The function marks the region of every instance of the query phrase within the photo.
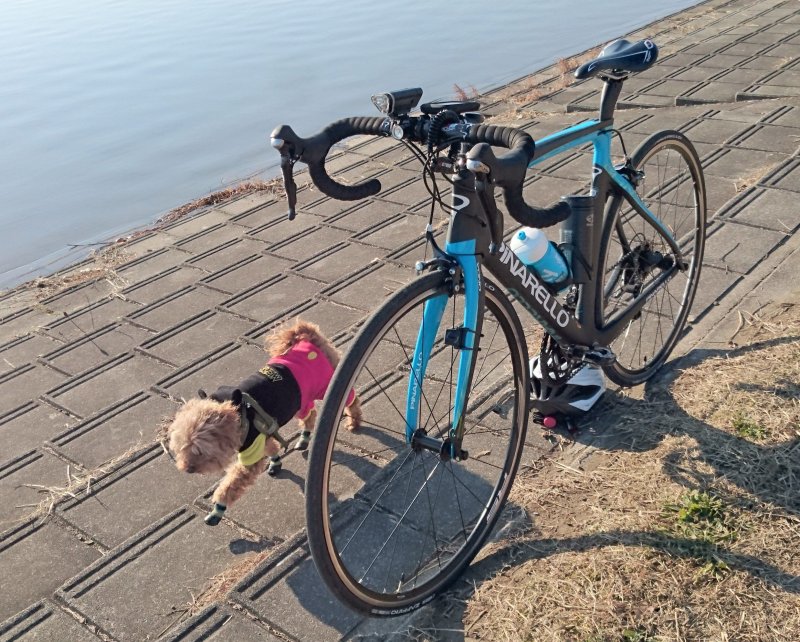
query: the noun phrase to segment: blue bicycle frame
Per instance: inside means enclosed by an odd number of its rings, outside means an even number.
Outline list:
[[[483,310],[482,271],[485,267],[561,345],[587,347],[608,346],[636,316],[650,297],[677,273],[683,260],[681,250],[669,230],[646,206],[625,174],[615,168],[610,153],[613,131],[613,110],[622,82],[612,80],[606,84],[601,104],[600,119],[583,122],[535,142],[535,153],[528,167],[533,167],[559,154],[588,143],[593,144],[593,177],[589,196],[572,198],[586,206],[580,213],[573,206],[573,215],[567,223],[582,241],[573,249],[579,256],[585,278],[575,281],[580,287],[580,296],[574,313],[564,308],[553,289],[534,274],[503,244],[492,254],[486,225],[482,224],[487,215],[475,194],[475,176],[465,170],[455,179],[450,223],[444,253],[458,265],[464,291],[463,344],[459,355],[458,376],[454,398],[450,439],[454,449],[460,442],[467,395],[472,379],[476,341],[480,335]],[[593,262],[599,254],[600,237],[595,232],[603,218],[607,200],[618,196],[625,199],[633,209],[660,233],[678,261],[651,282],[622,310],[609,320],[603,320],[602,296],[597,296],[600,287]],[[425,303],[408,383],[406,410],[406,438],[409,444],[417,428],[421,400],[421,387],[449,295],[443,294]]]

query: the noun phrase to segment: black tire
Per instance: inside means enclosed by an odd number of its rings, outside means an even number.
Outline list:
[[[636,190],[647,206],[669,229],[681,248],[688,266],[658,289],[636,318],[632,320],[610,346],[618,360],[603,369],[610,380],[622,386],[633,386],[648,380],[666,360],[680,337],[693,301],[699,280],[705,241],[706,209],[706,192],[700,160],[693,146],[683,134],[673,131],[662,131],[652,135],[640,144],[631,157],[634,168],[645,173]],[[597,318],[605,322],[632,300],[635,294],[664,271],[660,266],[643,268],[649,257],[661,255],[670,258],[672,254],[661,233],[634,210],[621,195],[615,195],[607,205],[601,239],[597,280]]]
[[[484,321],[465,415],[463,448],[470,453],[464,461],[443,461],[429,450],[414,451],[405,442],[405,396],[423,303],[433,297],[448,296],[447,306],[422,386],[424,402],[419,421],[433,437],[447,430],[460,351],[442,341],[444,330],[458,325],[464,296],[450,293],[444,272],[435,272],[413,282],[389,298],[364,325],[338,367],[322,405],[311,448],[306,489],[306,511],[309,548],[321,576],[334,595],[355,610],[374,616],[390,616],[418,609],[455,580],[480,549],[498,519],[517,470],[527,426],[528,383],[527,352],[523,331],[514,309],[498,287],[486,280]],[[363,425],[353,433],[345,430],[343,414],[350,387],[355,387],[363,408]],[[428,412],[435,423],[424,423]]]

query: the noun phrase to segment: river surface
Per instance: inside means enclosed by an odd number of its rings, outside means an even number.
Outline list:
[[[468,0],[458,2],[346,0],[3,0],[0,4],[0,220],[6,233],[0,236],[0,288],[55,270],[85,253],[92,245],[150,222],[169,209],[254,174],[274,175],[278,156],[268,145],[268,134],[276,124],[290,123],[301,136],[311,135],[328,122],[345,116],[376,113],[368,97],[376,92],[413,86],[425,88],[424,100],[451,96],[454,84],[486,90],[696,3],[685,0],[634,3],[630,0],[508,0],[490,3]]]

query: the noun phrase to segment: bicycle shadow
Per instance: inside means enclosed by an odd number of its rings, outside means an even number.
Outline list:
[[[800,473],[800,436],[777,444],[763,445],[738,437],[687,413],[673,395],[672,387],[684,370],[718,357],[737,357],[800,341],[798,335],[766,340],[733,349],[698,349],[669,365],[645,387],[643,400],[611,394],[605,399],[591,431],[585,427],[570,437],[578,443],[606,451],[645,452],[657,448],[667,436],[689,437],[697,443],[688,466],[684,452],[673,451],[663,460],[662,471],[670,480],[690,490],[706,490],[722,477],[760,502],[800,515],[800,496],[790,487],[783,487],[775,481]],[[438,598],[419,615],[404,639],[433,639],[453,642],[468,639],[463,624],[468,602],[481,585],[505,569],[566,552],[588,552],[616,546],[647,548],[676,557],[695,558],[699,555],[711,555],[735,572],[747,573],[771,587],[795,595],[800,595],[800,576],[793,575],[756,556],[736,553],[721,545],[708,545],[708,550],[698,549],[698,541],[678,538],[662,532],[609,530],[576,537],[538,539],[535,524],[522,539],[510,537],[502,547],[470,566],[453,589]],[[798,384],[786,378],[776,380],[776,386],[737,382],[732,387],[743,392],[768,392],[786,400],[798,399]],[[649,421],[631,425],[621,421],[632,417]]]
[[[669,435],[688,436],[696,442],[699,455],[691,468],[677,465],[679,456],[674,454],[664,462],[663,471],[673,481],[691,489],[703,489],[711,486],[715,478],[723,477],[759,500],[800,515],[800,496],[777,484],[774,480],[797,475],[800,470],[800,435],[778,444],[764,445],[732,434],[686,412],[674,396],[672,389],[683,372],[706,361],[723,357],[730,359],[799,342],[800,335],[770,339],[731,349],[697,349],[671,364],[644,386],[644,398],[640,400],[614,395],[605,399],[600,420],[605,425],[598,438],[585,431],[578,431],[574,440],[608,451],[644,452],[655,448]],[[800,399],[800,384],[780,378],[773,387],[758,383],[736,382],[729,387],[732,391],[769,393],[785,400]],[[646,426],[614,427],[615,419],[621,415],[632,417],[651,417]],[[721,408],[725,401],[724,397],[709,414]]]

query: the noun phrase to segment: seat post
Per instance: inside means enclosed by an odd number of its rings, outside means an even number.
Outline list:
[[[617,101],[620,95],[623,83],[625,78],[620,79],[608,78],[604,78],[605,81],[601,99],[600,116],[600,121],[612,120]]]

